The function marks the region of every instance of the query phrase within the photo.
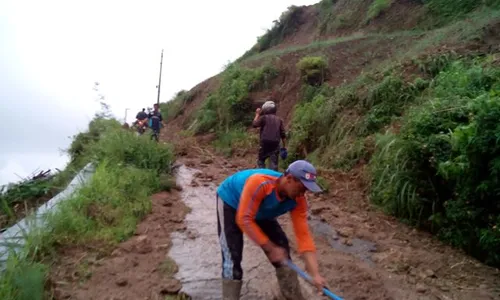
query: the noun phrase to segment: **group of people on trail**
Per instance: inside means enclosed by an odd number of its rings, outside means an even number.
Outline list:
[[[159,106],[156,102],[153,107],[153,112],[146,113],[144,107],[136,116],[136,120],[133,125],[137,127],[137,132],[140,136],[145,132],[147,128],[151,128],[151,138],[158,142],[159,140],[159,136],[160,130],[163,124],[163,119],[161,114],[159,110]]]
[[[243,271],[241,266],[244,234],[260,247],[275,268],[280,289],[284,299],[305,299],[301,292],[297,274],[285,264],[291,259],[289,242],[287,237],[277,220],[280,215],[290,212],[293,227],[298,247],[298,251],[305,263],[307,271],[310,275],[315,286],[321,291],[326,282],[319,272],[315,245],[308,226],[306,192],[319,193],[321,189],[316,182],[316,169],[312,164],[304,160],[298,160],[291,163],[283,173],[278,172],[278,154],[283,159],[287,158],[286,137],[283,122],[276,114],[275,102],[269,101],[263,104],[262,109],[258,108],[252,126],[260,128],[260,145],[258,157],[258,168],[239,171],[228,177],[218,186],[216,195],[217,227],[222,256],[222,300],[239,300],[242,286]],[[270,169],[265,169],[265,161],[268,157],[270,161]]]

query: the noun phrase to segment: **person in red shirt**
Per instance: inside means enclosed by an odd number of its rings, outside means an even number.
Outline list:
[[[316,170],[308,161],[298,160],[289,165],[286,171],[282,173],[268,169],[252,169],[240,171],[226,178],[219,186],[217,190],[217,209],[218,231],[222,254],[222,283],[223,300],[234,300],[239,299],[243,273],[241,265],[243,246],[243,233],[263,249],[269,260],[275,267],[280,289],[285,299],[304,299],[301,293],[297,275],[294,271],[282,265],[290,257],[290,249],[287,237],[276,219],[280,215],[290,212],[299,252],[305,261],[307,270],[320,292],[325,282],[319,272],[315,245],[308,226],[307,217],[307,204],[305,196],[305,191],[321,192],[321,188],[316,184]]]

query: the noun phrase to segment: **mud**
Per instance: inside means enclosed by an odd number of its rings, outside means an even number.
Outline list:
[[[180,268],[175,277],[182,282],[182,291],[189,295],[194,299],[221,299],[221,257],[217,234],[217,227],[215,193],[216,187],[211,176],[206,177],[201,184],[193,184],[193,179],[200,174],[197,170],[181,165],[177,172],[178,184],[183,188],[182,197],[187,206],[191,208],[191,212],[186,216],[185,221],[187,229],[184,233],[176,232],[172,234],[172,245],[169,254],[175,261]],[[260,299],[274,299],[280,297],[274,268],[269,262],[261,250],[245,237],[245,241],[242,266],[244,271],[243,286],[241,296],[241,300]],[[319,299],[312,292],[311,287],[301,280],[303,293],[309,299]],[[298,258],[293,256],[291,257],[299,266],[303,267]]]
[[[310,217],[309,224],[311,230],[316,237],[325,239],[332,248],[337,250],[346,254],[350,254],[371,265],[374,266],[374,263],[372,259],[372,255],[377,249],[376,243],[358,238],[353,238],[349,240],[342,240],[338,232],[331,226],[328,223],[321,221],[319,217],[313,215]]]

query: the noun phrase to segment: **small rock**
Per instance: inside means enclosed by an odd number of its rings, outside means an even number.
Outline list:
[[[184,216],[181,214],[172,214],[169,219],[171,222],[178,223],[182,223],[184,220]]]
[[[342,237],[349,237],[353,235],[353,229],[348,227],[344,227],[342,228],[341,228],[337,230],[338,234]]]
[[[207,159],[205,159],[201,161],[201,163],[206,164],[212,164],[213,162],[213,160],[209,158]]]
[[[163,206],[168,207],[172,207],[173,204],[171,202],[167,201],[163,203]]]
[[[439,287],[441,291],[448,292],[450,290],[449,287],[445,286],[446,285],[442,285]]]
[[[111,257],[116,257],[122,255],[123,253],[122,249],[118,248],[114,250],[113,250],[111,254]]]
[[[352,241],[349,239],[344,239],[343,241],[343,245],[344,244],[347,246],[352,246]]]
[[[192,187],[197,187],[200,185],[193,179],[190,185]]]
[[[311,209],[312,214],[318,215],[319,214],[326,209],[328,208],[325,207],[315,207]]]
[[[419,293],[425,293],[427,291],[427,287],[424,285],[420,283],[419,282],[416,286],[416,291]]]
[[[115,283],[117,283],[115,284],[121,287],[126,286],[128,283],[127,279],[123,278],[118,279]]]
[[[436,276],[433,270],[429,269],[425,270],[424,272],[427,276],[428,277],[436,278]]]
[[[145,254],[149,253],[153,251],[153,247],[151,242],[149,238],[145,235],[141,235],[143,236],[139,236],[136,240],[136,244],[134,246],[136,252],[141,254]]]
[[[175,190],[179,191],[183,191],[183,187],[180,185],[176,184],[174,187]]]
[[[165,295],[172,294],[176,294],[180,291],[182,287],[180,281],[176,279],[172,278],[170,278],[166,280],[165,281],[161,286],[160,290],[160,294]]]
[[[193,240],[197,238],[197,234],[191,231],[189,231],[187,235],[188,239],[189,239]]]

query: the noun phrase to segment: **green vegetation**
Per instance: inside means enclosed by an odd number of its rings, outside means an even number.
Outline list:
[[[367,75],[359,80],[336,89],[306,85],[302,90],[302,98],[296,106],[292,122],[290,143],[290,160],[305,157],[325,167],[350,169],[361,160],[370,160],[370,171],[373,179],[372,200],[391,214],[436,233],[444,240],[495,266],[500,266],[500,258],[496,250],[500,245],[500,211],[495,203],[499,195],[498,186],[500,167],[498,160],[500,156],[500,128],[497,121],[500,116],[500,70],[496,56],[478,59],[461,58],[451,53],[413,61],[426,79],[417,77],[412,82],[400,76],[395,68],[383,74]],[[376,144],[369,145],[376,133]],[[383,129],[386,134],[377,134]]]
[[[309,84],[314,85],[320,85],[324,82],[328,68],[328,64],[325,58],[321,57],[303,57],[297,64],[297,68],[299,71],[303,80]]]
[[[131,236],[134,232],[138,221],[150,211],[151,205],[149,196],[154,192],[171,186],[170,172],[174,157],[172,147],[168,145],[158,144],[145,136],[136,136],[133,132],[120,129],[117,121],[96,117],[89,125],[88,131],[76,135],[70,148],[71,164],[82,165],[91,160],[97,166],[94,174],[89,183],[80,189],[69,199],[58,206],[56,210],[49,213],[46,217],[44,226],[25,234],[26,242],[20,253],[10,252],[5,271],[0,279],[0,299],[42,299],[50,296],[50,291],[45,291],[45,287],[49,268],[61,247],[81,246],[85,247],[95,245],[98,250],[106,253],[117,243]],[[5,240],[4,245],[9,246],[9,242]]]
[[[226,132],[233,126],[248,126],[251,122],[253,118],[251,113],[253,110],[252,103],[248,96],[249,92],[270,87],[270,81],[277,76],[277,72],[272,66],[266,66],[255,69],[249,69],[233,64],[228,67],[221,75],[222,82],[219,88],[213,93],[208,96],[204,103],[202,108],[198,111],[195,121],[195,125],[191,125],[196,133],[202,133],[211,131]]]
[[[272,28],[267,30],[265,34],[257,38],[257,42],[255,46],[245,53],[240,59],[250,56],[256,53],[260,53],[278,44],[283,41],[286,37],[291,35],[298,29],[301,24],[300,21],[301,10],[299,7],[291,5],[287,11],[283,12],[278,20],[273,21],[273,25]]]
[[[395,0],[374,0],[370,6],[368,10],[366,20],[368,21],[375,18],[379,16],[382,12],[390,7],[394,1]]]
[[[252,135],[248,134],[244,127],[236,127],[228,130],[229,131],[217,132],[217,138],[214,143],[215,149],[220,153],[228,157],[229,157],[236,153],[240,153],[246,149],[250,149],[258,144],[258,139],[256,135]]]
[[[160,111],[161,109],[163,119],[167,122],[179,116],[184,114],[184,110],[186,105],[195,99],[193,94],[185,90],[181,90],[169,101],[165,103],[160,103]]]
[[[427,9],[429,15],[430,23],[433,27],[440,26],[465,17],[469,13],[474,10],[482,6],[490,8],[500,8],[500,1],[496,0],[485,0],[481,1],[473,0],[424,0],[425,5]]]
[[[491,66],[487,61],[477,60],[473,61],[455,61],[435,78],[423,103],[412,108],[402,121],[400,134],[388,133],[377,137],[377,149],[371,163],[373,178],[372,199],[393,214],[428,228],[453,245],[461,248],[493,265],[500,266],[500,256],[497,250],[500,245],[500,211],[498,207],[500,163],[500,129],[498,122],[500,115],[500,68]]]

